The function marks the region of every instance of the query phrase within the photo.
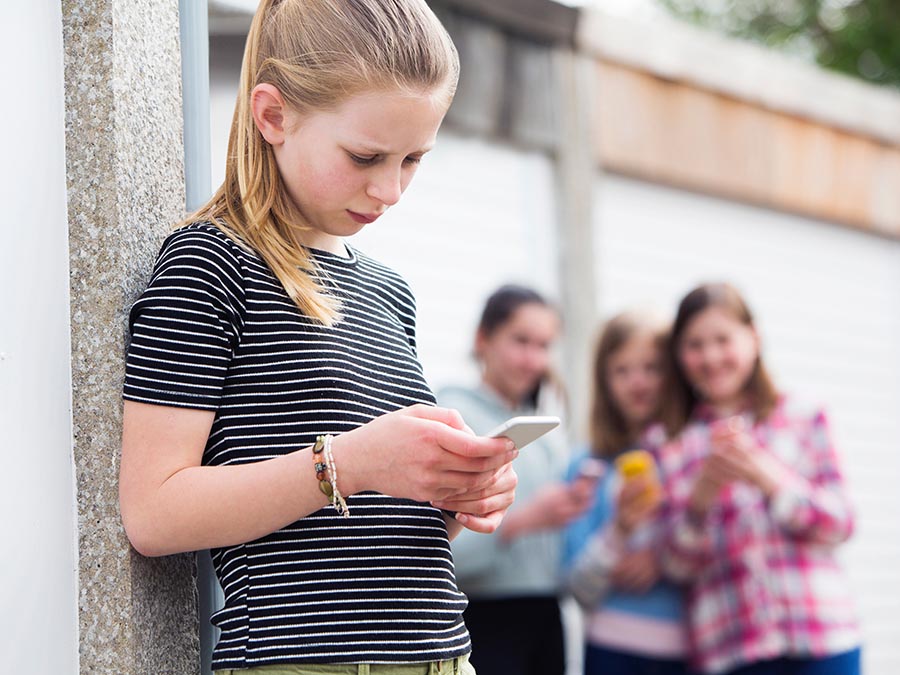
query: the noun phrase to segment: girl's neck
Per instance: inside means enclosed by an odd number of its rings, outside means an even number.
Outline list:
[[[726,400],[718,401],[706,401],[706,403],[716,417],[721,418],[728,417],[742,413],[747,409],[747,397],[743,394]]]
[[[311,229],[304,231],[295,228],[294,233],[294,237],[297,243],[308,249],[323,251],[341,257],[350,257],[345,245],[342,237],[316,231]]]

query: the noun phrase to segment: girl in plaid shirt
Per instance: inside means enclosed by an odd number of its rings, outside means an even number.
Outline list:
[[[705,672],[747,675],[859,675],[859,628],[847,582],[835,555],[837,546],[852,534],[853,516],[824,413],[781,395],[775,389],[761,359],[759,338],[750,313],[739,293],[728,284],[708,284],[691,291],[680,303],[670,339],[671,372],[663,403],[663,419],[672,440],[660,449],[661,471],[668,494],[667,535],[662,554],[663,569],[672,578],[689,583],[688,616],[691,645],[697,667]]]

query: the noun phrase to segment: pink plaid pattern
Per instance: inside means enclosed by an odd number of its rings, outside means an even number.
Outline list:
[[[688,605],[689,630],[696,668],[708,673],[726,672],[738,666],[784,655],[821,657],[858,647],[860,638],[853,600],[844,575],[836,559],[835,548],[853,533],[853,516],[823,411],[802,407],[783,398],[767,420],[753,426],[752,433],[761,447],[783,463],[784,476],[780,490],[770,501],[756,488],[739,482],[726,487],[702,524],[688,518],[686,503],[703,460],[709,452],[710,412],[701,408],[680,436],[659,450],[661,472],[670,499],[667,511],[667,535],[662,556],[665,572],[676,580],[691,583]]]

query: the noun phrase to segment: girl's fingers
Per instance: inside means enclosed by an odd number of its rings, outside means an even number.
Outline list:
[[[618,578],[618,585],[628,590],[636,590],[636,588],[639,584],[640,578],[640,573],[626,568],[620,574]]]
[[[518,455],[519,451],[512,445],[507,445],[504,439],[500,444],[500,453],[483,456],[477,454],[469,456],[450,451],[445,446],[441,445],[442,454],[436,459],[441,470],[461,473],[482,474],[495,473],[501,471],[511,463]],[[485,484],[483,480],[477,479],[478,484],[484,488]],[[473,451],[479,453],[484,451],[476,449]]]
[[[481,490],[486,492],[495,481],[495,471],[479,472],[453,471],[445,471],[438,474],[434,482],[437,489],[445,491],[440,497],[445,501],[456,499],[472,499],[472,494],[481,494]]]
[[[753,459],[742,449],[734,447],[725,452],[721,453],[720,456],[722,464],[731,468],[744,471],[753,466]]]
[[[513,442],[506,438],[489,438],[470,435],[463,431],[445,425],[435,430],[435,439],[438,445],[449,452],[467,459],[482,458],[488,460],[485,464],[490,464],[498,459],[502,460],[498,466],[506,462],[508,456],[515,456],[519,453]]]
[[[718,488],[733,480],[732,472],[729,467],[722,463],[718,463],[714,464],[710,464],[705,472],[704,479],[712,485]]]
[[[487,514],[483,516],[476,516],[466,513],[456,513],[456,520],[468,529],[479,533],[490,534],[496,531],[502,521],[505,514],[505,510]]]
[[[462,508],[463,505],[475,503],[499,492],[491,487],[495,484],[495,478],[490,478],[484,486],[467,489],[464,488],[456,490],[450,495],[442,500],[439,508],[447,508],[447,510],[467,510]],[[471,476],[471,474],[463,474],[463,476]]]
[[[649,566],[641,564],[639,561],[631,560],[619,566],[614,573],[614,583],[621,588],[634,592],[644,592],[655,580],[655,573]]]
[[[494,475],[486,486],[480,488],[467,491],[461,494],[456,494],[435,503],[435,506],[448,510],[472,513],[485,513],[507,508],[512,504],[515,496],[515,490],[518,480],[514,470],[510,467]]]
[[[734,464],[726,460],[722,460],[711,466],[711,476],[714,481],[722,482],[734,480],[739,473]]]
[[[472,473],[460,472],[456,474],[457,483],[461,483],[465,486],[453,496],[459,499],[477,499],[499,494],[513,493],[518,481],[518,477],[511,464],[507,463],[499,468],[486,472]]]
[[[422,419],[438,422],[458,430],[463,430],[467,429],[462,417],[459,412],[453,409],[421,404],[417,404],[404,409],[398,412],[403,414]]]
[[[519,453],[513,442],[505,438],[487,438],[474,435],[456,410],[445,408],[422,405],[416,405],[405,409],[400,413],[422,420],[425,426],[422,432],[422,443],[436,445],[451,454],[467,460],[447,467],[451,470],[480,472],[499,468],[513,459]]]
[[[622,492],[621,492],[623,499],[632,499],[643,494],[646,488],[650,486],[650,481],[644,477],[636,477],[626,481],[622,488]]]
[[[474,491],[481,491],[479,498],[503,491],[502,487],[491,487],[498,483],[500,473],[519,453],[509,439],[491,439],[474,436],[465,425],[459,413],[452,409],[416,405],[388,415],[372,422],[371,433],[376,434],[371,445],[388,451],[388,462],[384,464],[379,491],[410,497],[419,501],[447,500],[464,495],[470,500]]]
[[[514,502],[514,493],[505,493],[479,499],[473,499],[457,500],[449,499],[433,503],[437,507],[446,510],[464,513],[479,516],[507,509]]]

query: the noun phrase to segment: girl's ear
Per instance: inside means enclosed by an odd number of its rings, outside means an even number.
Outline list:
[[[267,83],[263,83],[256,86],[251,92],[251,109],[254,121],[261,134],[270,145],[279,145],[284,142],[286,133],[285,129],[287,108],[280,92],[275,86]]]

